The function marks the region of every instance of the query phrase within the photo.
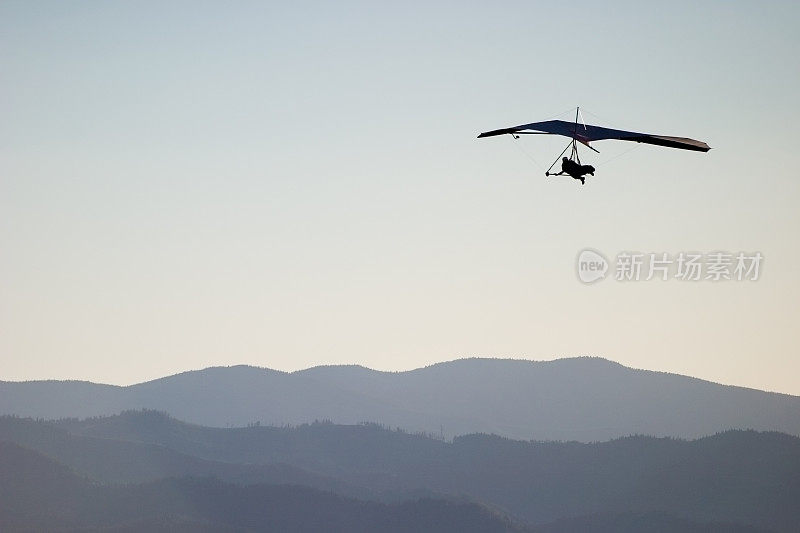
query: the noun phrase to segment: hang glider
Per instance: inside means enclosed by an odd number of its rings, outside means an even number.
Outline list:
[[[578,122],[580,111],[578,107],[574,123],[561,120],[552,120],[521,125],[513,127],[494,130],[481,133],[477,138],[483,138],[509,134],[518,139],[520,135],[557,135],[571,138],[570,144],[564,150],[559,157],[563,156],[568,149],[572,148],[571,156],[562,158],[562,171],[554,174],[549,172],[558,161],[558,157],[546,172],[546,176],[568,174],[583,183],[587,173],[593,175],[595,168],[589,165],[581,165],[577,150],[577,143],[581,143],[594,151],[600,153],[589,144],[594,141],[607,140],[617,140],[634,142],[701,152],[708,152],[711,148],[704,142],[689,138],[651,134],[607,128]]]

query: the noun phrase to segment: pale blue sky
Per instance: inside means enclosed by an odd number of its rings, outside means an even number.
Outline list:
[[[800,9],[796,3],[595,2],[415,3],[388,6],[367,2],[269,4],[257,2],[1,2],[0,23],[0,379],[75,378],[125,384],[193,368],[242,363],[289,370],[317,364],[356,363],[380,369],[405,369],[463,356],[521,357],[535,359],[596,354],[627,365],[689,374],[716,381],[800,394],[798,354],[800,307],[797,129],[800,80]],[[576,280],[573,261],[584,246],[612,255],[620,251],[761,251],[765,258],[762,279],[754,283],[601,283],[587,288]],[[599,168],[584,188],[570,179],[545,181],[543,170],[566,144],[562,138],[475,139],[481,131],[549,118],[580,104],[588,123],[703,139],[715,149],[705,154],[645,146],[601,141],[585,159]]]

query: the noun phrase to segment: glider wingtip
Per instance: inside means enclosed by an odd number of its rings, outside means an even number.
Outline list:
[[[505,134],[513,133],[515,129],[511,128],[505,128],[507,129],[502,129],[483,132],[477,138],[481,138],[497,136]]]

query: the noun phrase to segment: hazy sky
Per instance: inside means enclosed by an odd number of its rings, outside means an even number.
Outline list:
[[[189,369],[243,363],[288,370],[319,364],[356,363],[380,369],[407,369],[467,355],[540,359],[596,354],[635,367],[677,372],[726,383],[800,394],[800,191],[798,159],[800,3],[719,2],[434,2],[402,3],[348,2],[12,2],[0,1],[0,379],[71,378],[126,384]],[[587,287],[576,280],[575,257],[586,246],[603,252],[760,251],[765,259],[757,282],[601,282]],[[583,186],[569,178],[544,179],[543,171],[567,143],[565,139],[545,137],[475,139],[478,132],[570,114],[578,104],[588,123],[706,140],[714,149],[707,154],[610,141],[596,143],[601,155],[582,151],[599,172]]]

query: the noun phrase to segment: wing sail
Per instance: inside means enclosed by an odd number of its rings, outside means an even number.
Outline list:
[[[539,122],[485,132],[481,133],[478,138],[488,137],[506,134],[525,133],[554,134],[569,137],[587,145],[592,141],[607,140],[623,140],[688,150],[706,152],[710,150],[709,146],[704,142],[689,138],[648,134],[607,128],[591,125],[586,125],[558,120]]]

